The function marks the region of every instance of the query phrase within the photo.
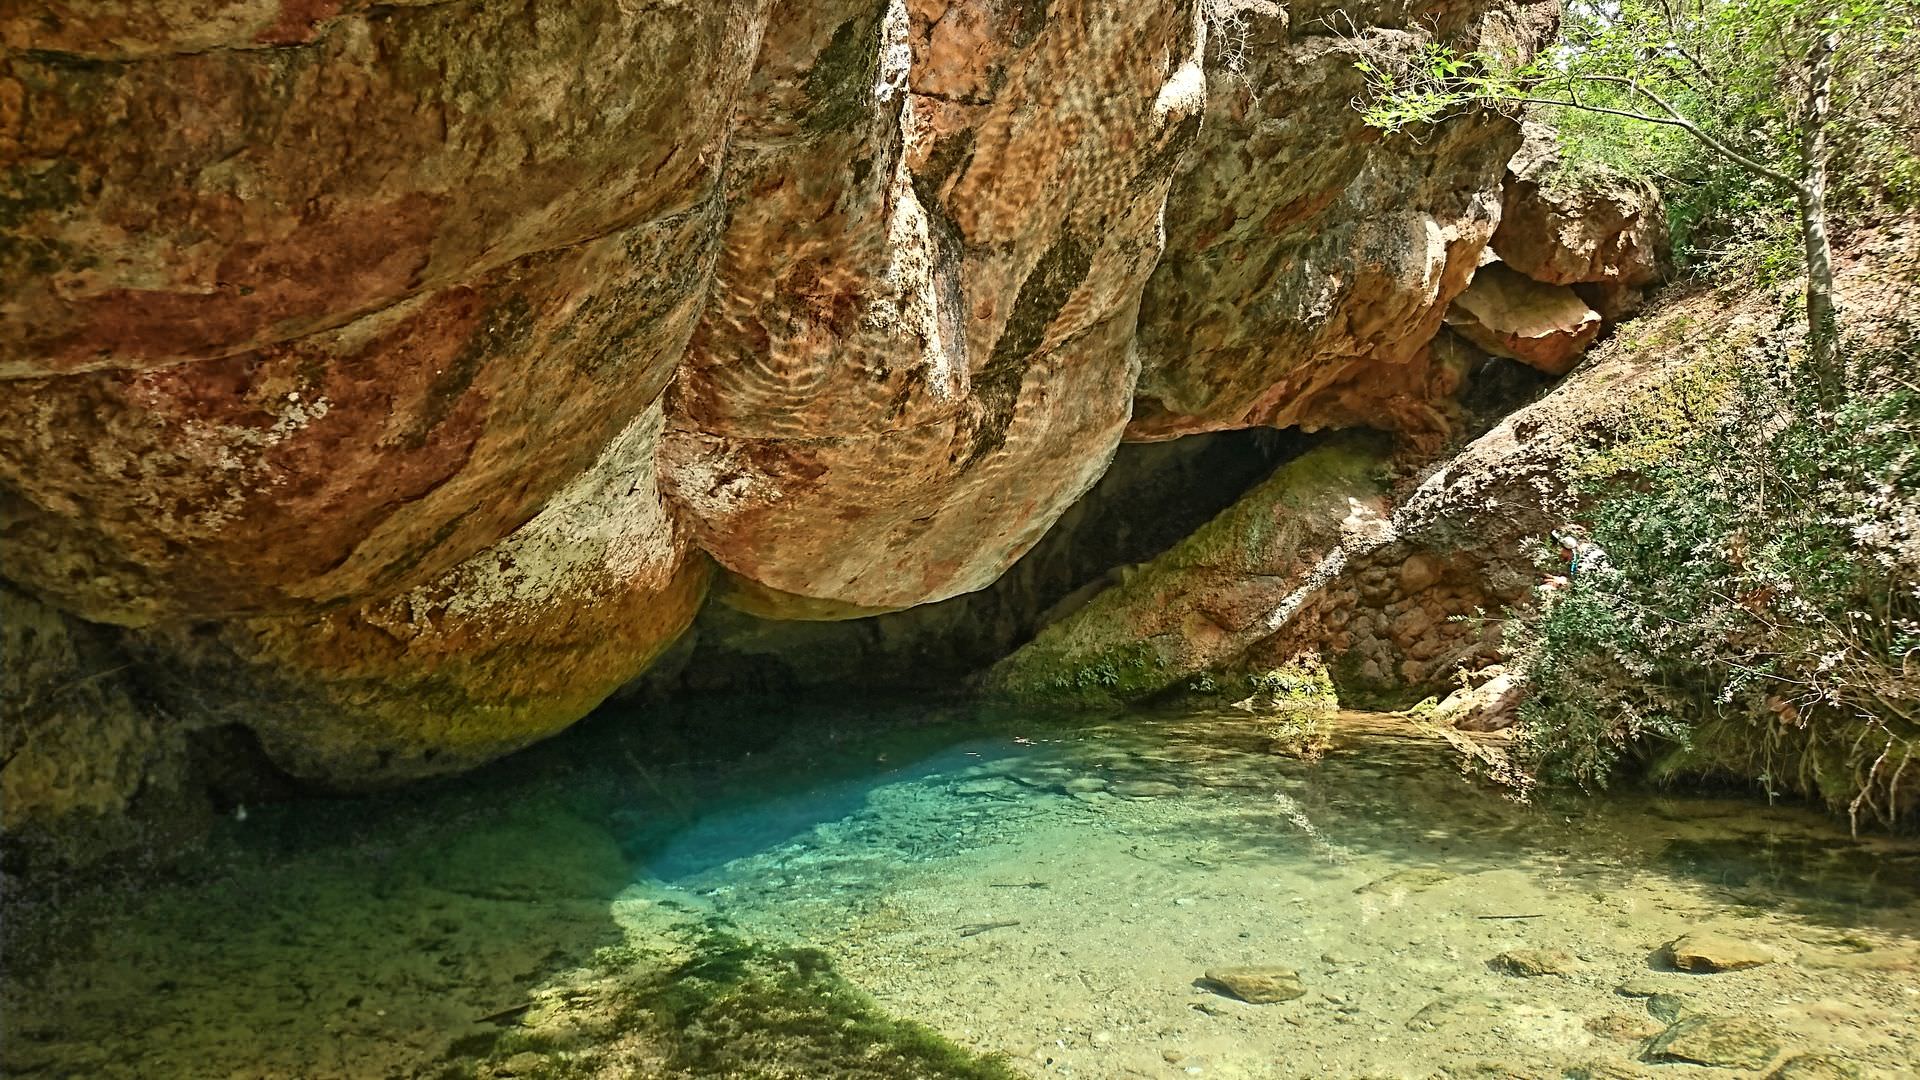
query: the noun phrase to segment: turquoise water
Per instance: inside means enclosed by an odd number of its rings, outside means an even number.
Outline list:
[[[1452,750],[1380,719],[1350,717],[1321,761],[1278,756],[1262,719],[1233,712],[1054,718],[968,707],[730,701],[605,715],[571,735],[470,777],[387,796],[252,808],[170,883],[76,893],[10,913],[0,1065],[8,1075],[105,1077],[928,1076],[1227,1077],[1673,1075],[1920,1075],[1920,847],[1909,841],[1855,837],[1796,807],[1641,792],[1520,804],[1464,775]],[[1713,975],[1670,971],[1661,946],[1703,930],[1764,951],[1770,963]],[[1207,973],[1233,967],[1286,968],[1298,995],[1264,1005],[1238,1000]],[[1515,956],[1551,974],[1516,975]]]

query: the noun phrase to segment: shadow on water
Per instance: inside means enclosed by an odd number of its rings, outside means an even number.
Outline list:
[[[1060,752],[1061,760],[1113,778],[1171,782],[1192,797],[1219,801],[1218,812],[1184,815],[1152,829],[1154,835],[1182,847],[1286,865],[1308,876],[1337,877],[1338,856],[1374,856],[1405,867],[1443,868],[1456,875],[1515,868],[1601,890],[1652,874],[1703,891],[1727,905],[1783,911],[1835,926],[1908,925],[1907,915],[1920,901],[1920,846],[1879,837],[1853,837],[1831,819],[1803,806],[1640,790],[1595,797],[1551,791],[1523,804],[1495,786],[1466,777],[1451,749],[1431,741],[1371,735],[1349,738],[1324,760],[1309,762],[1267,754],[1261,722],[1248,718],[1134,717],[1076,734]],[[1128,752],[1086,755],[1089,746]]]
[[[843,819],[863,808],[873,790],[887,785],[921,781],[967,767],[982,754],[1000,748],[991,742],[972,740],[955,747],[939,750],[905,765],[885,768],[854,778],[808,782],[800,789],[781,792],[777,780],[769,785],[776,793],[737,798],[701,807],[682,825],[662,829],[658,824],[637,826],[637,839],[628,846],[641,872],[665,883],[677,883],[732,862],[775,848],[822,825]]]
[[[7,911],[0,1074],[108,1077],[192,1076],[321,1077],[486,1075],[486,1061],[553,1049],[519,1027],[541,988],[568,983],[580,965],[603,971],[622,988],[596,1037],[616,1043],[639,1032],[673,1052],[647,1066],[661,1076],[714,1052],[658,1025],[668,1022],[754,1033],[736,1049],[744,1062],[799,1046],[824,1068],[848,1029],[888,1043],[917,1076],[1003,1075],[912,1023],[887,1019],[814,957],[795,958],[701,923],[682,957],[636,955],[614,904],[640,878],[705,870],[842,815],[874,785],[951,766],[951,747],[969,736],[959,716],[916,710],[784,709],[761,700],[602,716],[579,732],[462,777],[356,798],[316,798],[259,808],[221,824],[203,851],[158,882],[97,880],[89,888],[26,896]],[[719,980],[710,965],[661,979],[718,950],[746,966]],[[772,751],[779,729],[798,720],[806,734]],[[648,822],[637,845],[625,823]],[[669,1008],[654,1000],[677,986]]]

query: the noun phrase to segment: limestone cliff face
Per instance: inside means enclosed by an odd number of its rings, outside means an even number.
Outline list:
[[[1207,122],[1167,205],[1168,250],[1145,291],[1139,340],[1143,368],[1130,435],[1144,440],[1249,425],[1316,428],[1364,425],[1417,434],[1439,433],[1446,424],[1433,405],[1448,389],[1426,350],[1451,300],[1466,288],[1502,215],[1502,173],[1520,142],[1519,128],[1503,118],[1478,115],[1447,124],[1421,140],[1385,139],[1365,126],[1351,103],[1365,89],[1348,46],[1334,31],[1375,40],[1385,49],[1413,49],[1424,39],[1407,27],[1435,26],[1468,46],[1525,57],[1554,28],[1557,5],[1517,5],[1488,10],[1470,5],[1440,4],[1418,21],[1392,5],[1358,5],[1339,10],[1245,3],[1231,30],[1239,60],[1211,70]]]
[[[738,176],[739,196],[707,311],[673,392],[667,478],[678,508],[718,563],[756,584],[771,611],[790,593],[797,609],[891,610],[982,588],[1000,575],[1104,471],[1127,420],[1135,376],[1130,347],[1140,288],[1159,255],[1161,208],[1174,165],[1201,122],[1203,24],[1193,4],[1087,4],[935,6],[854,23],[823,22],[804,78],[777,68],[743,115],[735,139],[754,148]],[[860,97],[824,114],[805,111],[812,83],[839,84]],[[798,115],[772,91],[801,82]]]
[[[1190,0],[1115,5],[1084,0],[726,0],[705,4],[560,0],[475,4],[174,0],[149,6],[29,0],[0,16],[0,574],[40,604],[94,626],[133,684],[181,727],[245,724],[283,769],[349,785],[462,768],[558,730],[643,669],[688,626],[714,573],[730,602],[766,617],[835,618],[917,606],[983,588],[1001,575],[1100,477],[1121,441],[1250,426],[1368,426],[1432,436],[1458,379],[1427,347],[1499,226],[1518,126],[1501,117],[1464,116],[1419,141],[1379,138],[1357,124],[1349,59],[1318,8]],[[1552,8],[1465,0],[1415,12],[1377,4],[1352,29],[1412,49],[1430,34],[1524,54],[1552,30]]]

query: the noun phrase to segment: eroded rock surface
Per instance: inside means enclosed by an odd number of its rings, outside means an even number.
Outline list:
[[[1660,278],[1669,254],[1666,220],[1657,189],[1651,183],[1592,171],[1571,176],[1557,155],[1551,130],[1530,124],[1524,145],[1511,162],[1504,190],[1502,222],[1492,239],[1493,252],[1516,271],[1544,284],[1576,286],[1582,298],[1611,320],[1638,305],[1642,290]]]
[[[514,261],[698,206],[715,176],[733,96],[749,70],[763,5],[740,0],[691,8],[673,4],[539,3],[532,12],[504,5],[395,7],[331,21],[295,48],[214,48],[93,64],[79,57],[128,57],[127,26],[63,11],[10,15],[0,85],[6,87],[11,251],[0,317],[0,373],[10,377],[103,368],[144,369],[254,350],[344,324],[415,294],[468,282]],[[172,25],[140,20],[140,37],[164,41]]]
[[[987,690],[1018,699],[1084,704],[1137,702],[1233,661],[1283,628],[1340,573],[1351,554],[1380,543],[1388,511],[1378,478],[1385,447],[1364,440],[1344,439],[1301,455],[1170,551],[1137,569],[996,665],[984,676]]]
[[[726,602],[764,618],[835,619],[912,607],[982,589],[1028,551],[1105,471],[1120,441],[1256,426],[1379,427],[1431,442],[1445,431],[1465,366],[1432,339],[1494,237],[1517,128],[1500,116],[1462,116],[1421,141],[1376,138],[1350,108],[1356,75],[1325,10],[1248,4],[884,0],[463,4],[177,0],[146,7],[28,0],[0,14],[0,520],[6,579],[79,629],[126,668],[128,701],[202,732],[243,725],[282,769],[346,786],[460,769],[564,727],[664,652],[694,616],[716,562]],[[1415,49],[1431,36],[1523,56],[1551,31],[1552,6],[1468,1],[1411,16],[1391,4],[1354,16],[1381,47]],[[1189,604],[1177,667],[1235,651],[1283,595]],[[1333,541],[1352,506],[1301,493],[1298,522],[1273,520],[1286,565],[1214,568],[1286,577]],[[1326,490],[1369,499],[1358,473],[1339,466]],[[1037,616],[1025,607],[988,613],[1025,633]]]
[[[1427,346],[1451,300],[1466,287],[1500,219],[1502,164],[1521,143],[1516,124],[1488,116],[1447,125],[1430,139],[1384,138],[1364,126],[1350,102],[1363,88],[1352,54],[1321,19],[1369,36],[1383,50],[1415,50],[1426,39],[1386,11],[1245,6],[1239,18],[1240,67],[1215,67],[1210,76],[1207,122],[1169,201],[1167,252],[1146,289],[1139,339],[1142,373],[1129,438],[1152,439],[1247,425],[1322,427],[1364,425],[1428,434],[1442,429]],[[1526,53],[1553,25],[1551,9],[1446,7],[1427,23],[1472,46]]]
[[[334,605],[388,596],[427,583],[504,536],[591,467],[603,448],[660,395],[691,329],[716,231],[716,206],[705,205],[561,252],[526,258],[479,281],[415,297],[341,327],[270,348],[150,370],[101,371],[0,383],[0,506],[6,517],[7,575],[86,619],[132,626],[238,616],[311,614]]]
[[[1490,354],[1518,360],[1553,376],[1568,372],[1600,332],[1602,320],[1571,288],[1538,282],[1497,261],[1479,269],[1467,289],[1453,302],[1445,320],[1453,331]]]
[[[739,137],[760,148],[768,195],[734,218],[710,307],[674,393],[675,425],[667,449],[671,493],[704,547],[726,568],[760,586],[761,613],[777,614],[779,593],[868,613],[932,601],[984,587],[1010,566],[1105,469],[1129,416],[1135,375],[1130,349],[1140,289],[1160,254],[1161,207],[1174,166],[1201,123],[1203,22],[1191,4],[1118,5],[1074,2],[1047,7],[1044,19],[1017,18],[1025,9],[961,6],[880,20],[859,51],[827,40],[808,77],[870,96],[823,117],[803,93],[798,116],[776,104],[747,118]],[[898,120],[898,135],[887,133],[868,111]]]
[[[659,698],[685,693],[740,691],[783,693],[821,686],[908,689],[925,692],[950,688],[1026,643],[1041,627],[1067,618],[1136,565],[1172,547],[1264,477],[1278,459],[1297,450],[1292,439],[1261,431],[1239,431],[1160,443],[1123,445],[1101,481],[1068,511],[1042,541],[990,587],[941,602],[866,618],[834,620],[767,619],[740,609],[738,596],[724,596],[704,608],[688,638],[646,675],[634,691]]]
[[[183,747],[158,717],[136,703],[125,665],[107,634],[4,586],[0,586],[0,642],[6,661],[0,665],[0,765],[5,771],[0,825],[13,840],[109,850],[134,843],[137,838],[122,821],[144,789],[149,799],[162,798],[180,788],[186,771]]]
[[[391,598],[328,612],[317,621],[249,618],[224,624],[213,634],[158,629],[133,637],[154,694],[196,724],[241,723],[254,729],[278,764],[301,776],[345,784],[388,781],[468,768],[553,733],[576,720],[646,668],[690,623],[703,597],[709,569],[657,496],[654,456],[664,418],[657,404],[612,442],[600,458],[523,526],[435,580]]]

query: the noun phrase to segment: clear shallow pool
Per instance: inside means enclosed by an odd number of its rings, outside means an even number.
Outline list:
[[[1234,714],[1133,716],[1071,721],[964,708],[728,703],[619,717],[460,781],[384,798],[256,809],[174,884],[60,897],[58,906],[11,911],[1,1066],[9,1075],[116,1077],[892,1076],[997,1075],[1108,1077],[1755,1076],[1790,1062],[1798,1075],[1920,1076],[1920,844],[1850,837],[1814,814],[1756,802],[1631,794],[1521,806],[1464,778],[1447,748],[1363,724],[1317,763],[1271,755],[1261,721]],[[1748,970],[1698,976],[1662,970],[1661,945],[1693,930],[1713,930],[1779,958]],[[1292,968],[1300,996],[1260,1006],[1233,999],[1204,975],[1232,965]],[[777,722],[788,738],[701,762],[726,732],[768,730]],[[1554,974],[1513,975],[1514,957]]]

